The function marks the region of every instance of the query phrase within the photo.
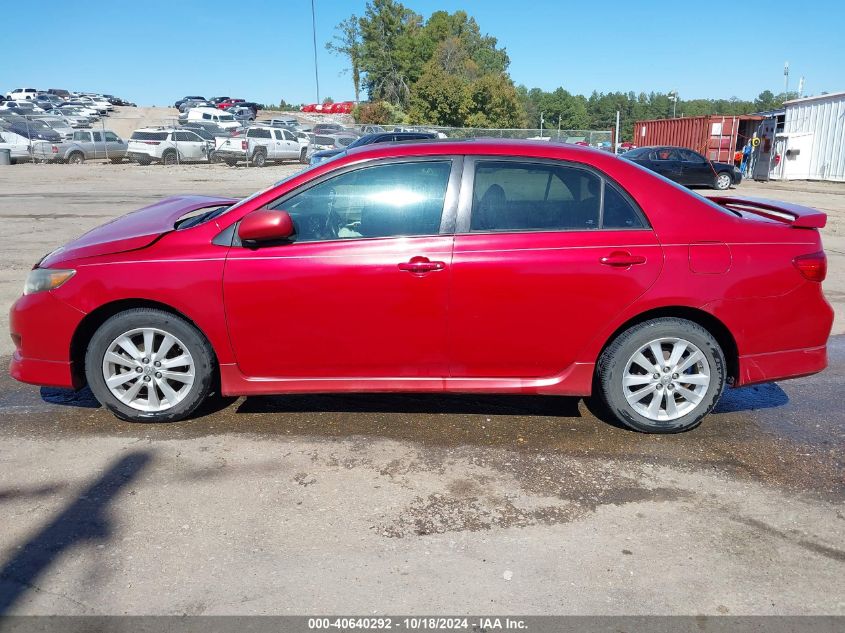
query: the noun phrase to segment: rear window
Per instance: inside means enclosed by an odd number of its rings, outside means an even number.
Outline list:
[[[355,139],[353,138],[339,138],[338,140],[338,144],[344,147],[345,147],[351,144]]]
[[[150,141],[162,141],[167,139],[167,132],[146,132],[136,131],[131,135],[131,140]]]
[[[230,114],[226,114],[228,115],[223,115],[219,116],[219,120],[222,121],[233,121],[235,120],[233,116]]]
[[[267,139],[271,138],[270,130],[264,129],[250,129],[247,133],[247,137],[252,138],[263,138]]]
[[[326,136],[319,136],[319,135],[315,137],[315,143],[319,145],[334,145],[334,138]]]

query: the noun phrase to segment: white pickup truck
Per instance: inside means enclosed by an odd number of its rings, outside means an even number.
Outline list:
[[[300,139],[291,130],[261,126],[254,126],[247,129],[245,135],[228,138],[218,145],[214,153],[216,159],[221,160],[232,166],[238,163],[247,161],[254,166],[262,167],[268,163],[289,160],[298,160],[302,162],[307,162],[307,139]]]

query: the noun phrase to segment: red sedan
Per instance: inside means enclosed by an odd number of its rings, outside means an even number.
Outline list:
[[[716,404],[726,383],[736,386],[812,374],[824,369],[833,313],[821,289],[827,265],[818,230],[827,218],[816,210],[784,203],[729,197],[709,201],[637,165],[606,152],[560,144],[479,140],[368,146],[300,173],[244,200],[194,197],[170,198],[104,225],[46,256],[29,274],[24,294],[11,309],[12,377],[35,384],[79,388],[87,382],[98,399],[117,416],[132,421],[175,421],[190,415],[209,394],[240,395],[316,392],[471,392],[592,396],[619,422],[643,432],[676,432],[693,428]]]

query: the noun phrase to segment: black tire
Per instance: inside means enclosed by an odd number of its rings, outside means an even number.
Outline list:
[[[726,364],[723,352],[717,341],[705,328],[694,322],[680,318],[668,317],[654,319],[635,325],[618,335],[603,352],[597,364],[594,388],[594,395],[597,400],[598,409],[608,414],[614,420],[631,429],[646,433],[679,433],[695,428],[717,403],[724,389]],[[710,379],[702,398],[694,407],[685,414],[673,420],[652,419],[643,415],[632,406],[625,397],[623,381],[629,363],[636,352],[653,341],[665,338],[679,338],[697,347],[706,361]],[[660,377],[667,380],[671,386],[652,392],[674,398],[672,402],[683,402],[681,393],[669,390],[678,389],[677,384],[683,384],[683,375],[673,374]],[[667,347],[665,354],[670,353]]]
[[[68,157],[66,162],[69,164],[84,164],[85,160],[84,154],[80,152],[72,152]]]
[[[201,332],[183,318],[165,311],[148,308],[137,308],[121,312],[111,317],[98,328],[89,342],[85,359],[85,372],[89,387],[100,403],[119,418],[127,421],[154,423],[179,421],[188,417],[204,402],[212,389],[216,374],[216,361],[212,348]],[[172,407],[156,412],[145,412],[121,402],[107,386],[103,371],[103,359],[109,347],[120,335],[137,328],[154,328],[173,335],[183,344],[194,360],[194,381],[184,398]]]
[[[177,164],[178,160],[177,154],[175,150],[169,150],[164,152],[161,159],[161,163],[168,166]]]
[[[258,167],[262,167],[266,166],[267,162],[267,156],[265,151],[261,150],[257,150],[253,155],[251,162],[253,166]]]
[[[301,148],[299,160],[300,163],[304,164],[308,164],[307,153],[307,148]]]
[[[726,190],[730,188],[733,183],[733,179],[731,174],[727,171],[722,171],[715,176],[713,185],[714,189],[721,190]]]
[[[235,167],[237,164],[237,160],[232,158],[227,158],[223,160],[227,165],[231,167]]]
[[[123,158],[111,158],[110,161],[114,164],[120,164],[123,162]]]

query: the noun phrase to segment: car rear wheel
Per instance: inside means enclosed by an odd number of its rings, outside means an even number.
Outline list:
[[[120,158],[111,158],[110,161],[114,164],[120,164],[123,162],[123,158],[122,157]]]
[[[309,162],[307,158],[307,148],[302,148],[300,152],[299,160],[301,164],[306,164]]]
[[[156,309],[140,308],[121,312],[110,318],[96,331],[89,344],[85,360],[86,377],[91,390],[100,402],[120,419],[136,422],[171,422],[186,418],[205,400],[211,390],[214,373],[214,354],[208,342],[194,326],[176,315]]]
[[[608,346],[599,359],[596,376],[596,387],[602,408],[617,421],[634,430],[649,433],[677,433],[695,428],[717,403],[725,385],[725,357],[716,339],[703,327],[689,320],[677,318],[658,318],[635,325],[621,334]]]
[[[267,157],[265,152],[260,150],[255,152],[252,159],[252,164],[257,167],[264,167],[266,164]]]
[[[168,151],[163,154],[161,161],[163,165],[175,165],[177,162],[177,155],[175,151]]]
[[[721,172],[716,176],[714,184],[714,188],[718,190],[725,190],[729,189],[732,183],[732,179],[731,175],[727,172]]]
[[[85,159],[84,160],[84,155],[80,152],[72,152],[67,159],[67,164],[83,164]]]

